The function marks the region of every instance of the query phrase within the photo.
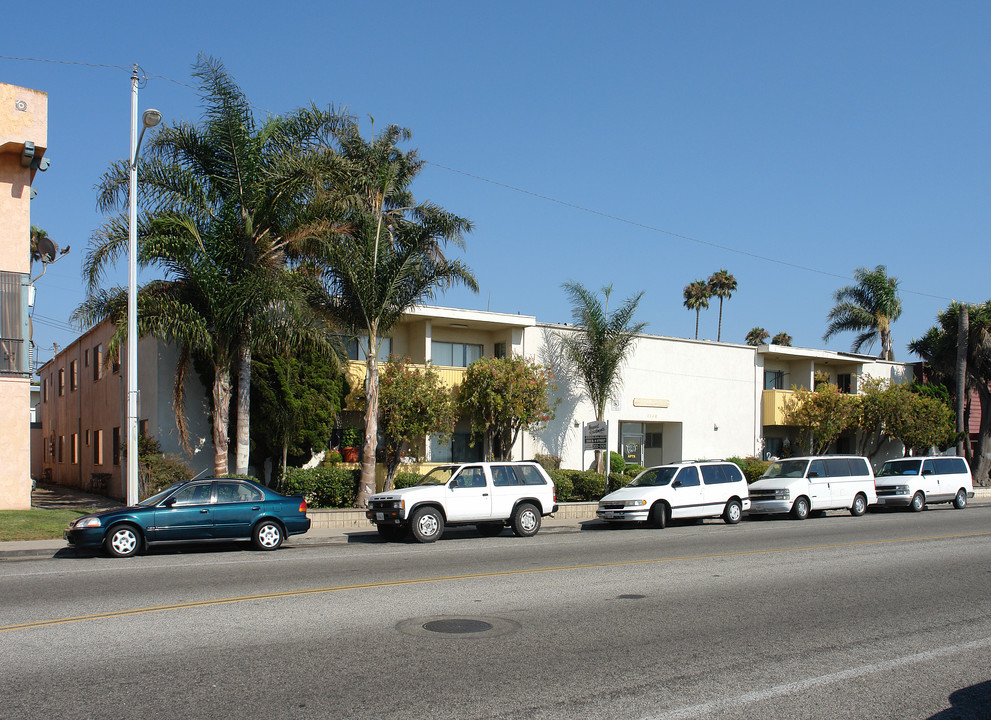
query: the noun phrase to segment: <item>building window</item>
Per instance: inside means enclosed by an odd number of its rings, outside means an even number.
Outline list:
[[[79,435],[74,433],[70,437],[70,463],[74,465],[79,463]]]
[[[431,462],[474,462],[484,460],[482,442],[477,443],[473,448],[470,444],[471,434],[467,432],[455,432],[445,442],[438,442],[435,436],[431,436],[430,444],[431,448],[430,456]]]
[[[837,374],[837,386],[840,392],[848,394],[852,392],[852,374]]]
[[[103,465],[102,429],[94,431],[93,454],[93,461],[94,465]]]
[[[119,355],[114,357],[112,364],[112,374],[119,374],[121,369],[121,364],[119,359]]]
[[[765,370],[764,377],[764,390],[783,390],[784,388],[785,371],[771,371]]]
[[[357,338],[345,338],[344,340],[349,360],[363,362],[367,360],[367,355],[365,349],[367,345],[367,336],[363,336],[360,340]],[[381,339],[381,343],[377,359],[381,362],[386,362],[392,354],[391,338],[387,337]]]
[[[112,433],[112,463],[115,467],[120,465],[121,445],[120,427],[118,426],[113,428]]]
[[[28,274],[0,271],[0,374],[26,374],[30,373],[28,353],[26,349],[28,337],[28,288],[30,281]]]
[[[494,343],[493,357],[498,358],[503,358],[507,357],[507,346],[505,342]]]
[[[75,391],[78,389],[79,379],[79,373],[78,360],[72,360],[70,363],[70,373],[69,375],[70,391]]]
[[[65,436],[58,436],[58,444],[57,459],[58,463],[62,463],[64,456],[64,446]]]
[[[64,396],[65,388],[65,370],[60,368],[58,371],[58,393],[59,397]]]
[[[91,438],[90,430],[85,430],[84,442],[87,447],[90,446]]]
[[[479,344],[454,343],[434,341],[431,345],[432,360],[435,365],[454,367],[467,367],[483,356],[483,346]]]
[[[148,437],[148,419],[143,419],[139,421],[139,437]]]
[[[43,381],[42,390],[42,403],[48,403],[49,385],[50,377],[45,377]]]
[[[96,346],[93,351],[93,380],[97,381],[101,379],[103,375],[103,353],[102,344]]]
[[[84,352],[84,367],[89,367],[90,363],[90,353],[89,349],[85,349]]]

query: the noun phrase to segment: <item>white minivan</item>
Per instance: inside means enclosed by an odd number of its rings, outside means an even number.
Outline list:
[[[931,457],[906,457],[886,461],[876,475],[877,505],[891,507],[906,507],[915,512],[923,510],[928,503],[951,502],[956,509],[965,508],[968,499],[974,496],[971,472],[966,460],[961,457],[949,456]]]
[[[722,517],[727,524],[737,524],[750,506],[746,479],[739,467],[733,463],[724,461],[694,461],[647,468],[625,487],[608,494],[599,501],[596,517],[607,522],[625,522],[634,521],[647,522],[655,527],[664,528],[670,519],[691,518]]]
[[[876,503],[875,478],[871,467],[866,458],[858,456],[811,456],[784,459],[772,462],[760,479],[750,485],[751,515],[789,513],[796,519],[805,519],[810,513],[836,509],[849,509],[853,516],[862,516],[869,506]]]

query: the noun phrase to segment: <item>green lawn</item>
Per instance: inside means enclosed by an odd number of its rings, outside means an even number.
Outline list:
[[[59,539],[63,537],[63,532],[72,520],[89,513],[85,511],[62,510],[30,509],[32,510],[12,510],[0,511],[0,542],[26,540],[53,539]]]

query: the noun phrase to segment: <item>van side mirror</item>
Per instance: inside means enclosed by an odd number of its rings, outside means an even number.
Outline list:
[[[807,477],[811,479],[812,478],[816,478],[820,477],[820,475],[818,471],[809,471]]]
[[[677,488],[682,486],[682,482],[680,480],[676,480],[671,484],[672,488]]]

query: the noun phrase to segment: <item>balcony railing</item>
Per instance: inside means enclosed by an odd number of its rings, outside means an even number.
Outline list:
[[[785,418],[787,404],[795,395],[795,391],[789,390],[769,389],[771,390],[764,390],[762,396],[762,426],[780,426],[787,425]]]
[[[353,389],[347,400],[347,408],[352,410],[357,409],[356,404],[357,398],[363,391],[367,368],[364,361],[349,361],[348,370],[348,379]],[[467,368],[458,367],[432,366],[439,376],[445,387],[452,388],[461,384]],[[410,367],[423,369],[427,366],[423,364],[410,363]],[[380,373],[382,367],[380,363]]]

